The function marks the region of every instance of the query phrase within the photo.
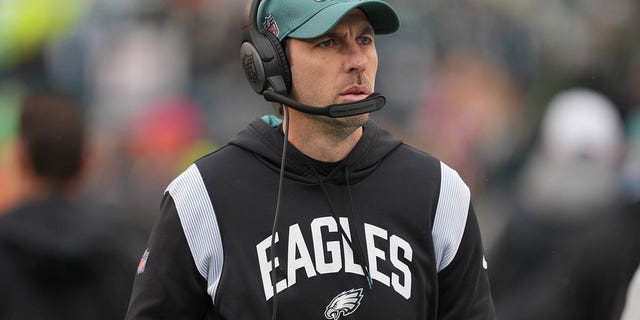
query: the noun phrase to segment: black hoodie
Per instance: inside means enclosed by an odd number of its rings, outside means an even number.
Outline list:
[[[134,274],[132,270],[137,262],[137,253],[144,244],[145,234],[138,229],[112,208],[86,202],[72,203],[59,196],[53,195],[18,206],[0,216],[0,319],[6,320],[37,319],[63,319],[67,320],[82,319],[122,319],[125,314]]]
[[[345,159],[326,172],[316,163],[289,144],[276,232],[272,240],[283,140],[282,130],[257,119],[225,147],[197,161],[169,185],[162,203],[162,212],[151,236],[136,277],[127,319],[270,319],[275,304],[278,319],[495,319],[478,225],[470,201],[469,189],[454,171],[433,157],[408,146],[370,121],[364,125],[363,136]],[[271,241],[276,246],[276,259],[272,261]],[[278,292],[274,303],[273,282]]]

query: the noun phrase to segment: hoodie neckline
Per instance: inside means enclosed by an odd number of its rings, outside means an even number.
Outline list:
[[[374,121],[370,120],[363,125],[363,135],[348,155],[343,160],[336,163],[335,167],[329,174],[325,175],[321,172],[326,183],[344,185],[346,181],[344,172],[348,169],[350,174],[349,179],[352,184],[357,182],[370,174],[381,162],[386,156],[402,143],[385,130],[380,128]],[[237,136],[228,144],[237,146],[253,153],[271,168],[278,172],[283,144],[283,135],[280,126],[273,126],[261,119],[257,119],[249,124],[247,128],[239,132]],[[286,167],[285,177],[304,182],[316,184],[313,160],[296,149],[293,145],[288,144],[289,151],[286,156]]]

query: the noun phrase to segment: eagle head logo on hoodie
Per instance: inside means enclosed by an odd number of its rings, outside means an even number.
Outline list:
[[[334,297],[327,307],[326,306],[325,315],[326,319],[333,320],[337,320],[342,316],[346,316],[352,314],[358,308],[363,297],[362,288],[357,289],[351,289],[343,292]]]

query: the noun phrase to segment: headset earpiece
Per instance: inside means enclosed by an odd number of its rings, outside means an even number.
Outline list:
[[[257,11],[260,0],[253,0],[249,13],[249,16],[242,29],[241,61],[246,77],[252,87],[258,94],[262,94],[266,89],[271,89],[280,94],[286,94],[290,91],[291,85],[291,74],[286,53],[276,36],[268,31],[260,30],[257,24]]]
[[[292,77],[291,74],[287,56],[284,48],[276,36],[268,31],[263,30],[261,33],[270,41],[272,48],[278,61],[277,65],[279,66],[278,71],[274,76],[280,76],[280,81],[284,81],[284,90],[283,94],[289,93],[291,86]],[[272,88],[277,92],[279,92],[276,88]],[[269,74],[267,74],[267,79],[269,79]]]

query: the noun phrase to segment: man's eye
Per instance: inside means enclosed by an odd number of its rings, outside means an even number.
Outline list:
[[[328,39],[326,40],[325,40],[319,43],[318,46],[324,48],[330,47],[333,43],[333,40],[329,39]]]
[[[358,40],[361,45],[367,45],[371,43],[372,41],[373,40],[369,37],[365,36],[360,36]]]

